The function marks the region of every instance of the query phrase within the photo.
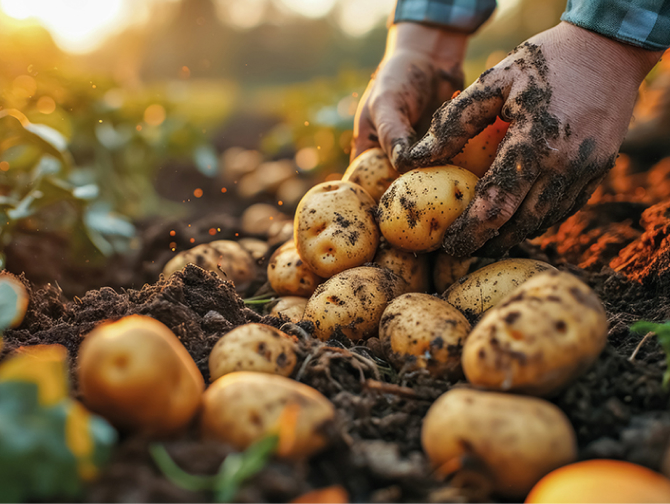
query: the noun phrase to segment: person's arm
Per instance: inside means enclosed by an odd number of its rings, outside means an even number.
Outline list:
[[[415,139],[415,127],[422,122],[428,123],[434,110],[463,86],[462,64],[469,34],[476,30],[490,15],[495,7],[495,0],[398,0],[393,18],[393,24],[389,29],[384,57],[361,99],[355,118],[351,160],[368,148],[381,146],[394,164],[398,153],[407,149]]]
[[[457,256],[480,255],[498,257],[528,236],[536,235],[580,209],[612,166],[627,129],[639,85],[670,43],[670,1],[636,0],[571,0],[563,22],[520,45],[498,65],[482,74],[476,82],[436,112],[427,135],[408,151],[400,153],[399,166],[403,169],[446,163],[461,150],[466,142],[499,116],[512,123],[491,167],[478,183],[475,197],[465,212],[447,231],[444,242],[445,251]]]

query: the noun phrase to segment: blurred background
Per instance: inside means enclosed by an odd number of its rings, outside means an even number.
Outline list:
[[[36,282],[60,281],[68,294],[81,293],[94,285],[135,285],[154,280],[168,255],[206,240],[253,234],[238,219],[252,203],[272,204],[288,220],[301,195],[314,183],[346,170],[356,104],[383,53],[387,22],[395,0],[0,0],[0,260],[10,271],[25,272]],[[566,0],[499,0],[495,16],[471,39],[465,69],[467,83],[498,62],[518,43],[558,22]],[[142,275],[122,266],[131,258],[144,269]]]

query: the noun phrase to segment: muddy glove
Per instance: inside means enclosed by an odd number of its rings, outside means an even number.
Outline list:
[[[499,64],[482,74],[476,82],[434,114],[429,133],[407,152],[400,153],[398,163],[401,171],[410,168],[444,164],[461,150],[467,141],[499,116],[512,124],[499,147],[493,165],[478,183],[475,197],[464,213],[447,230],[443,246],[449,254],[460,256],[476,255],[498,257],[528,236],[537,235],[582,207],[613,164],[627,129],[639,85],[662,54],[628,45],[567,23],[561,23],[520,45]]]
[[[426,131],[431,115],[440,104],[451,97],[455,90],[462,89],[463,81],[462,65],[468,34],[412,23],[398,23],[389,29],[385,54],[375,74],[372,78],[359,104],[355,119],[351,156],[352,161],[358,154],[368,149],[381,146],[395,166],[395,153],[405,151],[416,138],[414,128],[423,119]]]

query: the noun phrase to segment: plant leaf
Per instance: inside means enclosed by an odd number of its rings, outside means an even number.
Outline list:
[[[158,467],[169,480],[177,486],[186,490],[193,491],[212,490],[214,485],[215,476],[202,476],[192,475],[182,470],[173,460],[163,445],[157,444],[152,444],[149,448],[150,453]]]
[[[218,170],[218,159],[217,154],[213,147],[206,145],[199,145],[194,151],[194,159],[196,166],[201,173],[209,177],[215,176]]]

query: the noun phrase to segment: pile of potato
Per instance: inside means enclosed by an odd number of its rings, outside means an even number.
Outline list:
[[[292,237],[274,251],[267,264],[267,280],[279,298],[271,313],[292,322],[312,322],[314,337],[324,342],[334,337],[357,341],[379,336],[388,359],[401,373],[419,370],[449,381],[466,380],[437,399],[424,418],[422,441],[425,452],[441,477],[457,473],[466,457],[475,457],[489,477],[494,493],[513,498],[523,497],[546,474],[577,459],[576,436],[565,414],[544,398],[554,396],[592,365],[606,344],[607,332],[606,314],[596,294],[579,279],[538,261],[518,259],[501,260],[466,275],[472,261],[468,258],[453,258],[438,250],[447,227],[464,211],[474,194],[478,176],[453,165],[410,171],[400,177],[379,149],[371,149],[355,160],[340,180],[321,183],[309,190],[297,205]],[[82,393],[89,407],[121,427],[161,436],[181,431],[197,416],[203,437],[226,441],[241,450],[269,433],[280,433],[280,457],[306,458],[328,445],[324,429],[336,416],[332,403],[317,391],[290,378],[297,372],[297,339],[271,327],[260,324],[243,325],[223,335],[208,357],[212,383],[207,389],[191,357],[171,331],[151,318],[136,316],[96,328],[84,341],[80,354],[79,377]],[[166,276],[191,261],[232,281],[243,292],[248,271],[269,249],[240,242],[202,244],[166,265]]]

